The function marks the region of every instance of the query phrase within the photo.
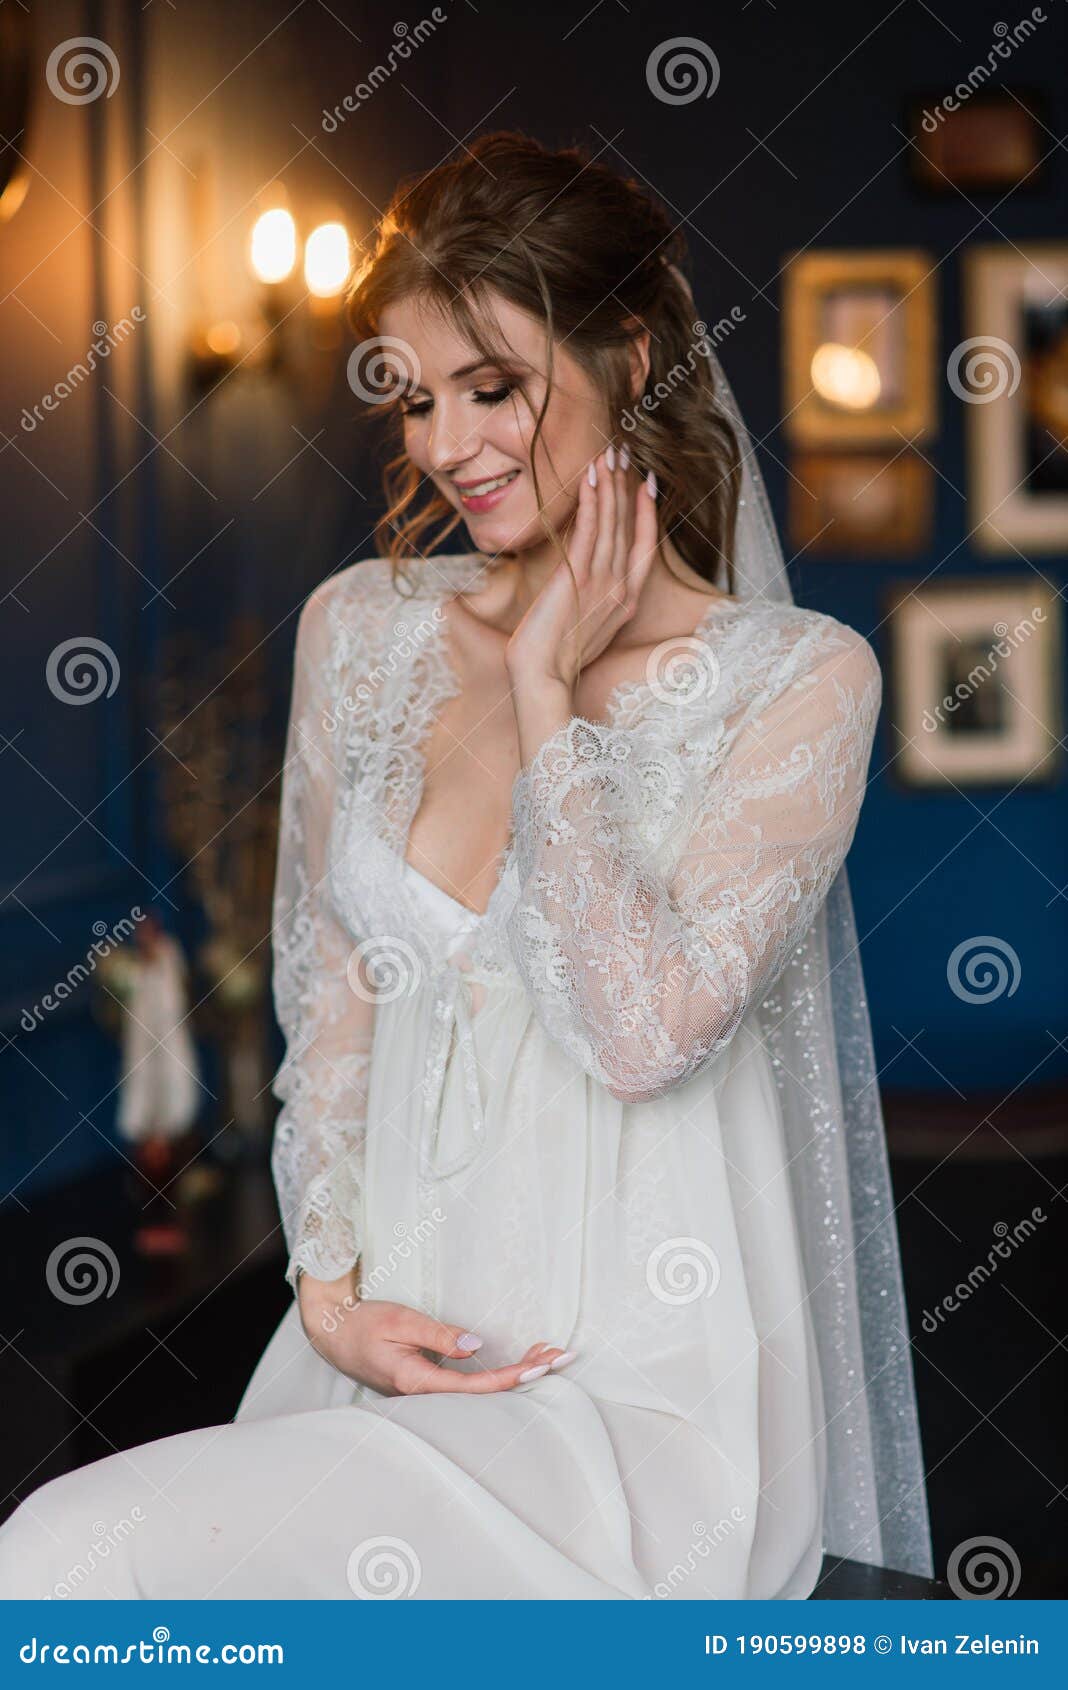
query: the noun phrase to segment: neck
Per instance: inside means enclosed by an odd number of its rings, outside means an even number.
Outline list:
[[[492,620],[502,630],[513,632],[561,561],[558,554],[546,543],[520,552],[502,552],[487,560],[495,586]],[[650,592],[655,596],[659,585],[671,579],[708,590],[708,583],[688,566],[669,539],[663,537],[658,544],[657,554],[643,588],[642,599],[647,602]]]

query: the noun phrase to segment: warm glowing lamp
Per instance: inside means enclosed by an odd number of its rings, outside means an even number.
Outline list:
[[[278,207],[264,212],[257,218],[252,231],[250,247],[250,261],[256,277],[265,284],[276,284],[284,280],[292,271],[296,262],[297,242],[295,222],[288,210]]]
[[[323,299],[335,296],[343,290],[352,269],[349,235],[343,223],[333,221],[323,223],[314,229],[307,239],[304,255],[304,270],[306,285],[313,296]]]
[[[881,394],[882,384],[878,367],[874,359],[861,349],[836,343],[823,343],[814,354],[810,365],[812,383],[817,393],[829,403],[849,410],[858,411],[869,409],[876,404]]]

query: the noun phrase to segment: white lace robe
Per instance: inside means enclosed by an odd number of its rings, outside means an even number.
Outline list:
[[[766,996],[809,926],[849,848],[857,822],[881,695],[881,672],[869,643],[831,616],[788,605],[715,601],[692,639],[671,642],[663,675],[615,688],[604,724],[575,717],[547,741],[513,785],[513,835],[475,954],[479,978],[517,976],[549,1037],[618,1101],[634,1106],[681,1088],[728,1046],[749,1010]],[[285,1105],[276,1130],[274,1165],[291,1254],[290,1272],[337,1278],[360,1254],[365,1120],[374,1024],[374,995],[358,957],[386,975],[384,991],[434,985],[443,1006],[456,987],[442,948],[422,930],[401,870],[407,832],[419,805],[424,739],[441,704],[457,690],[440,613],[444,600],[480,579],[479,560],[460,555],[415,565],[419,587],[413,601],[399,597],[382,558],[360,563],[329,579],[309,597],[300,619],[286,760],[274,916],[276,1008],[288,1046],[274,1089]],[[333,862],[326,853],[333,819]]]
[[[480,1333],[484,1346],[459,1371],[515,1360],[538,1340],[575,1350],[573,1363],[510,1392],[383,1397],[332,1369],[307,1342],[294,1299],[253,1375],[233,1424],[186,1433],[94,1464],[40,1489],[0,1532],[0,1567],[11,1594],[48,1595],[99,1518],[146,1517],[79,1595],[272,1597],[369,1595],[362,1557],[376,1546],[405,1593],[432,1598],[800,1598],[813,1592],[825,1546],[828,1415],[836,1428],[835,1553],[867,1553],[873,1509],[863,1380],[853,1377],[857,1315],[849,1218],[836,1208],[837,1076],[808,1061],[781,1072],[807,1040],[777,1041],[773,1026],[812,1014],[808,986],[780,1002],[774,992],[847,852],[861,805],[882,681],[870,645],[834,618],[790,605],[713,600],[698,627],[648,679],[615,688],[601,724],[575,717],[548,739],[514,781],[511,837],[486,915],[477,917],[404,863],[430,726],[459,687],[448,644],[448,599],[483,578],[480,560],[455,556],[415,565],[417,596],[399,597],[384,559],[358,563],[318,587],[301,614],[284,778],[274,917],[276,1009],[287,1040],[273,1159],[293,1285],[300,1271],[333,1280],[358,1261],[363,1294],[423,1308]],[[792,1181],[801,1167],[820,1235],[814,1257],[800,1232]],[[791,1143],[780,1098],[783,1083],[803,1099]],[[825,1413],[823,1365],[839,1372]]]
[[[811,922],[848,850],[858,818],[881,693],[881,673],[869,643],[832,617],[790,605],[714,600],[691,638],[670,644],[658,671],[614,689],[602,724],[575,717],[545,742],[512,789],[512,834],[488,910],[478,920],[403,862],[421,796],[427,735],[443,704],[459,690],[447,640],[447,599],[485,578],[479,559],[460,556],[414,565],[416,596],[400,597],[381,558],[350,567],[311,595],[300,622],[275,909],[277,1006],[288,1041],[274,1162],[294,1284],[299,1270],[334,1279],[359,1258],[363,1290],[470,1324],[486,1341],[473,1367],[510,1359],[538,1337],[579,1350],[564,1392],[580,1390],[627,1444],[612,1416],[630,1409],[683,1421],[673,1463],[647,1458],[657,1495],[704,1473],[703,1514],[736,1520],[715,1573],[687,1593],[806,1594],[818,1560],[824,1458],[820,1384],[775,1085],[754,1015]],[[298,1403],[300,1392],[274,1396],[270,1366],[255,1383],[261,1411]],[[643,1492],[634,1513],[658,1514]]]

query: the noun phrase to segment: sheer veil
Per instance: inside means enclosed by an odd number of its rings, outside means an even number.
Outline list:
[[[819,1351],[827,1439],[825,1549],[833,1555],[930,1577],[932,1558],[923,1463],[896,1226],[872,1037],[848,877],[843,863],[812,926],[755,1016],[772,1063],[781,1102],[811,1312]],[[743,461],[732,589],[739,597],[794,602],[770,505],[750,437],[714,348],[707,347],[719,400],[736,428]],[[730,592],[724,562],[715,585]]]

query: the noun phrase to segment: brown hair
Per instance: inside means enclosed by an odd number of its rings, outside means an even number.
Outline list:
[[[545,324],[548,382],[530,448],[538,510],[544,505],[533,461],[552,389],[554,344],[561,341],[603,395],[613,443],[627,442],[635,469],[656,472],[661,537],[667,533],[688,564],[713,584],[723,559],[728,593],[733,591],[732,553],[742,468],[737,436],[717,397],[704,325],[695,321],[692,294],[677,267],[686,256],[686,239],[643,186],[590,159],[579,146],[554,152],[523,134],[503,131],[484,135],[454,159],[399,184],[378,228],[376,246],[355,276],[345,308],[360,349],[375,357],[384,306],[412,295],[445,312],[482,358],[508,361],[509,348],[495,338],[490,290]],[[441,544],[463,518],[436,488],[417,505],[423,477],[402,448],[382,469],[387,510],[374,531],[378,550],[396,566]],[[631,343],[646,328],[650,334],[646,402],[634,397]],[[399,405],[377,403],[371,409],[387,421],[399,418]],[[547,537],[567,559],[542,512]],[[427,532],[443,520],[446,526],[430,541]]]

